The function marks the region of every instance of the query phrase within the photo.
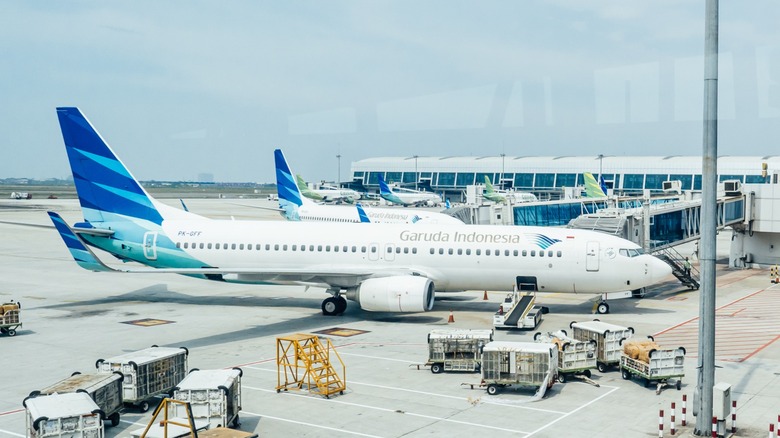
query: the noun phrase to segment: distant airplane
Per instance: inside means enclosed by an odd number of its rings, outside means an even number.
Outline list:
[[[601,183],[597,182],[594,176],[589,172],[584,172],[583,174],[586,193],[586,197],[592,197],[596,198],[601,197],[606,197],[607,193],[606,186],[603,181],[603,178],[600,177]]]
[[[48,214],[78,265],[89,270],[134,273],[175,273],[213,281],[249,284],[292,284],[324,287],[331,296],[321,303],[325,315],[341,314],[347,309],[347,298],[356,302],[363,310],[383,312],[422,312],[433,308],[435,292],[478,290],[512,291],[521,284],[543,292],[584,293],[600,294],[650,286],[664,280],[671,272],[669,265],[646,253],[635,243],[610,235],[586,230],[536,227],[479,225],[407,225],[359,226],[341,223],[308,223],[281,221],[215,220],[160,203],[146,192],[77,108],[57,108],[57,112],[84,220],[70,226],[55,211]],[[144,268],[110,267],[97,258],[89,247],[100,249],[123,261],[144,264]]]
[[[391,203],[406,206],[439,206],[442,202],[442,198],[437,194],[429,192],[399,188],[391,189],[384,180],[381,174],[379,174],[380,197]]]
[[[318,204],[304,196],[299,184],[293,183],[293,173],[282,151],[276,148],[274,155],[277,189],[280,208],[284,217],[289,220],[331,222],[362,222],[355,208],[344,206]],[[446,224],[463,225],[462,221],[452,216],[440,213],[402,208],[365,208],[364,210],[371,223],[405,223]]]
[[[303,195],[308,198],[313,200],[327,202],[345,202],[351,204],[360,199],[361,195],[356,191],[351,189],[335,188],[329,188],[311,189],[305,181],[300,175],[296,175],[297,184]]]
[[[499,191],[495,190],[488,176],[485,174],[484,179],[486,187],[482,197],[496,203],[506,203],[508,198],[512,203],[533,202],[539,200],[532,193],[522,192],[517,192]]]

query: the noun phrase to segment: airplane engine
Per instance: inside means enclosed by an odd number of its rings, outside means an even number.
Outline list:
[[[363,310],[379,312],[424,312],[432,309],[435,295],[433,282],[426,277],[414,276],[391,276],[393,277],[374,278],[363,281],[357,288],[348,290],[346,295],[348,299],[356,301]]]

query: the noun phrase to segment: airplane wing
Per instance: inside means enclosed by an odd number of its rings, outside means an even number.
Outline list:
[[[106,265],[94,253],[68,224],[56,212],[47,212],[73,257],[79,266],[92,271],[105,272],[194,275],[201,275],[213,280],[222,280],[225,276],[234,275],[249,280],[299,284],[344,287],[355,287],[368,278],[377,278],[400,275],[414,275],[433,278],[423,272],[409,268],[376,269],[375,267],[357,266],[333,266],[325,264],[292,268],[241,267],[163,268],[146,267],[142,268],[117,268]]]

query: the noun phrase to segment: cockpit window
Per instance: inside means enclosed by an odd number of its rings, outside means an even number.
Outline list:
[[[641,255],[645,253],[644,252],[643,249],[639,248],[634,248],[636,249],[620,249],[619,251],[620,255],[633,258]]]

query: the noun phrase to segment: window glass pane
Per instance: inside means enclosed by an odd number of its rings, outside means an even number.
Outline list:
[[[575,174],[557,174],[556,178],[555,187],[571,187],[575,186],[576,176]]]
[[[457,176],[457,180],[456,185],[459,186],[473,185],[474,183],[475,174],[473,173],[458,173]]]
[[[455,182],[455,173],[446,172],[441,172],[438,176],[438,181],[437,185],[442,186],[453,186]]]
[[[517,173],[514,177],[514,187],[520,189],[529,189],[533,188],[533,181],[534,175],[529,173]]]
[[[555,174],[549,173],[541,173],[536,175],[534,186],[536,188],[554,188]]]
[[[644,178],[644,174],[625,174],[623,181],[623,189],[639,189],[639,190],[643,189]]]

